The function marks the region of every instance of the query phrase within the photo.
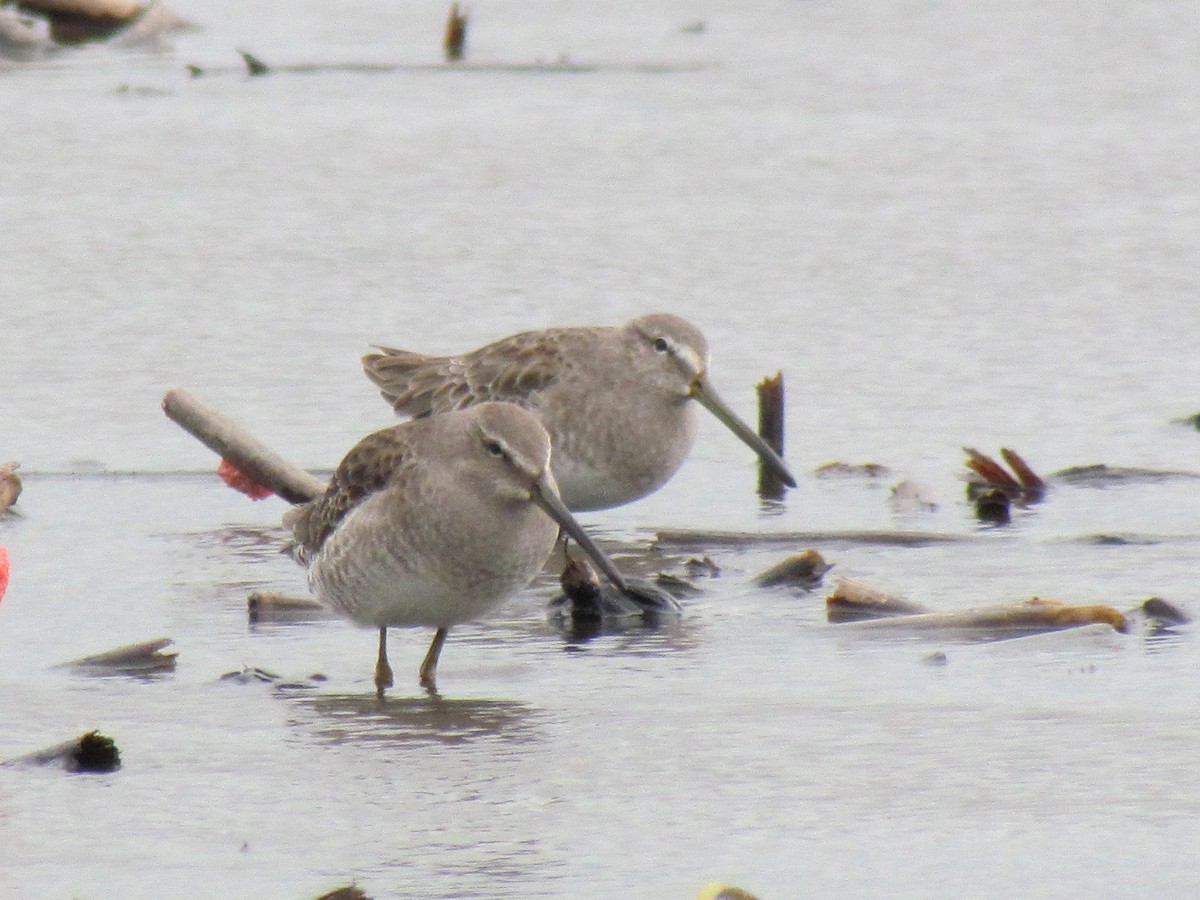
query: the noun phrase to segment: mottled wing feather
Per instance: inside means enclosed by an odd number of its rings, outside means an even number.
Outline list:
[[[466,407],[486,401],[506,401],[530,407],[536,394],[554,384],[573,363],[577,355],[573,351],[585,341],[588,329],[565,328],[522,333],[508,337],[467,354],[451,357],[436,357],[380,346],[380,352],[363,357],[364,370],[397,412],[417,417]]]
[[[387,486],[411,455],[408,442],[399,426],[371,433],[356,444],[342,460],[323,495],[291,512],[285,519],[285,524],[292,530],[295,540],[294,553],[300,561],[307,564],[343,519],[366,498]]]

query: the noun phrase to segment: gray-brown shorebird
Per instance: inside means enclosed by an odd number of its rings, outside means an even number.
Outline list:
[[[497,400],[518,404],[534,413],[549,432],[554,449],[552,466],[566,507],[576,511],[612,508],[641,498],[660,488],[679,468],[695,442],[700,406],[705,407],[759,455],[787,486],[796,483],[783,461],[714,391],[708,376],[710,354],[707,341],[696,327],[676,315],[658,313],[640,316],[620,326],[558,328],[518,333],[462,355],[439,357],[385,347],[363,357],[364,371],[398,413],[421,417]]]
[[[380,697],[393,682],[386,649],[387,627],[430,627],[437,630],[419,671],[421,685],[433,691],[439,654],[451,627],[481,617],[529,583],[540,572],[555,545],[560,528],[578,543],[617,586],[626,589],[620,575],[562,504],[550,467],[551,439],[534,415],[510,403],[486,402],[458,411],[409,421],[367,435],[343,458],[323,495],[289,512],[284,521],[294,534],[294,555],[308,567],[310,585],[321,601],[357,623],[379,629],[379,645],[374,684]]]

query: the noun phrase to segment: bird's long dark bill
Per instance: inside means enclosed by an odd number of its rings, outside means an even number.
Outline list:
[[[715,392],[704,376],[700,376],[693,382],[691,396],[707,409],[742,441],[757,453],[764,462],[771,468],[784,484],[790,487],[796,487],[796,482],[781,458],[763,439],[735,414]]]
[[[615,586],[623,592],[628,592],[628,586],[608,556],[593,542],[562,502],[558,495],[544,478],[535,483],[530,498],[542,509],[588,554],[598,567]]]

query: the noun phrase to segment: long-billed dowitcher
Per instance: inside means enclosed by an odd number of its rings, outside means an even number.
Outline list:
[[[439,357],[384,347],[362,358],[365,372],[397,412],[419,417],[498,399],[515,403],[535,413],[549,432],[554,449],[552,466],[566,507],[578,511],[609,508],[636,500],[657,490],[676,472],[693,446],[699,419],[697,404],[704,406],[765,461],[789,487],[796,483],[779,456],[720,399],[709,382],[709,347],[701,331],[676,315],[659,313],[640,316],[620,326],[559,328],[518,333],[463,355]]]
[[[550,467],[551,439],[536,417],[511,403],[488,402],[446,414],[408,421],[366,436],[343,458],[324,494],[284,517],[295,538],[294,555],[309,568],[309,581],[319,599],[357,623],[379,628],[379,646],[375,680],[378,695],[393,683],[386,650],[387,628],[427,626],[437,630],[420,670],[421,685],[433,690],[437,661],[450,627],[478,618],[527,585],[542,568],[555,545],[560,527],[583,548],[614,583],[625,590],[621,577],[562,504]]]

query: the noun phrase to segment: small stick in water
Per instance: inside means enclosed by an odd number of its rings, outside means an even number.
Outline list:
[[[782,457],[784,446],[784,388],[782,372],[778,372],[773,376],[766,377],[756,386],[759,408],[759,418],[758,433],[771,448]],[[774,500],[781,500],[785,493],[785,485],[778,475],[761,462],[759,469],[758,492],[763,499]]]
[[[466,33],[468,22],[468,16],[466,12],[460,13],[458,3],[453,3],[450,9],[444,33],[444,51],[446,60],[452,62],[461,60],[464,56]]]

